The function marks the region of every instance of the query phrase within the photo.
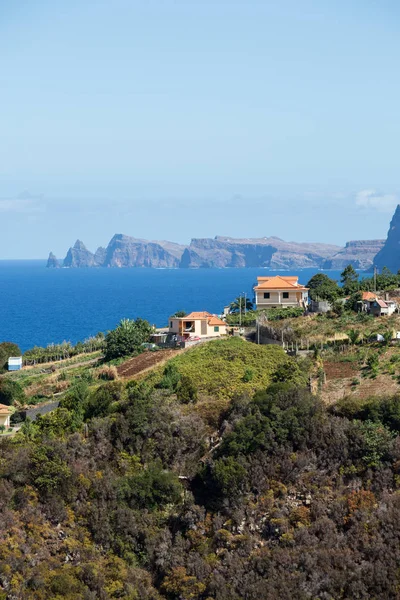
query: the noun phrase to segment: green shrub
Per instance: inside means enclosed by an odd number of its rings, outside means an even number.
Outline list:
[[[181,376],[176,366],[173,362],[168,362],[163,372],[163,376],[161,380],[158,384],[157,387],[161,389],[167,389],[173,392],[177,390],[179,382],[180,382]]]
[[[177,399],[184,404],[195,403],[198,397],[198,391],[196,386],[193,381],[190,377],[185,375],[181,377],[179,382],[177,386]]]
[[[143,509],[153,510],[164,507],[168,504],[178,502],[182,493],[182,487],[176,474],[164,470],[160,464],[156,463],[150,465],[145,469],[130,477],[125,477],[121,482],[119,490],[120,496],[131,506]]]
[[[152,326],[145,320],[139,318],[134,321],[127,319],[122,320],[116,329],[109,332],[105,339],[105,360],[108,361],[140,352],[142,350],[141,345],[148,341],[153,330]]]
[[[250,382],[253,379],[254,375],[254,371],[251,369],[249,368],[245,370],[243,377],[243,382],[248,383],[246,382]]]
[[[25,402],[26,398],[24,391],[22,387],[17,381],[8,378],[0,379],[0,404],[3,404],[9,406],[13,405],[16,401],[22,404]]]

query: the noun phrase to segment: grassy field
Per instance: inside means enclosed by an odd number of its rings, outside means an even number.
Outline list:
[[[235,396],[245,393],[252,394],[259,389],[266,388],[271,382],[271,376],[281,365],[293,362],[279,346],[261,346],[248,342],[236,337],[232,337],[201,344],[174,358],[169,362],[175,365],[181,375],[190,377],[202,396],[210,396],[216,399],[227,398],[231,399]],[[162,375],[162,369],[158,369],[150,377],[152,382],[156,384]]]

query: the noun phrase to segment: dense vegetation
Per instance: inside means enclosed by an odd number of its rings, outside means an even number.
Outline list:
[[[21,356],[21,352],[19,348],[16,344],[9,342],[2,342],[0,345],[0,374],[4,372],[8,369],[8,361],[9,357]]]
[[[0,534],[0,597],[7,599],[103,599],[234,600],[334,598],[397,598],[400,526],[400,396],[363,400],[347,399],[327,408],[307,387],[311,362],[290,358],[278,347],[259,347],[235,338],[211,343],[187,351],[141,381],[108,381],[77,378],[63,397],[58,409],[31,422],[27,421],[15,437],[0,441],[0,504],[3,522]]]
[[[318,273],[312,277],[306,285],[309,289],[309,295],[312,300],[326,300],[333,303],[341,297],[347,296],[351,296],[361,291],[373,291],[376,289],[382,291],[394,290],[400,288],[400,273],[394,274],[388,269],[384,268],[380,274],[377,274],[375,282],[374,277],[364,277],[359,280],[359,275],[351,265],[348,265],[341,274],[340,284],[323,273]],[[350,302],[349,308],[353,308]]]

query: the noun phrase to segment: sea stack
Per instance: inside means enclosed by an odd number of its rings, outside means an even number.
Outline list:
[[[74,268],[78,268],[89,267],[97,266],[95,259],[94,254],[89,251],[81,240],[77,240],[73,247],[69,249],[63,264],[64,267]]]
[[[52,253],[54,252],[50,252],[47,263],[47,268],[60,268],[60,265],[58,260],[54,254]]]

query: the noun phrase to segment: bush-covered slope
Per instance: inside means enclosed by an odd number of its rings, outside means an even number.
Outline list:
[[[328,409],[302,385],[302,370],[278,348],[258,348],[237,339],[204,345],[173,359],[171,366],[139,383],[114,381],[90,388],[83,379],[72,386],[57,410],[23,426],[17,437],[0,440],[0,598],[29,600],[66,599],[193,600],[281,600],[398,598],[400,549],[400,402],[397,397],[355,405],[344,402]],[[197,409],[202,393],[217,402],[222,392],[211,387],[212,373],[217,376],[223,373],[218,385],[227,387],[227,403],[220,427],[210,439],[209,425]],[[188,379],[199,392],[191,395]]]

